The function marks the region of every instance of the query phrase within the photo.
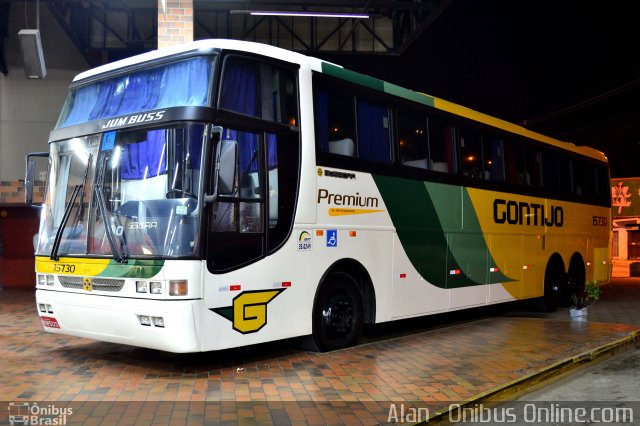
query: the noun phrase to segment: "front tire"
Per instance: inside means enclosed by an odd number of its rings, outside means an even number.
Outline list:
[[[354,279],[349,275],[342,273],[334,273],[323,283],[317,297],[313,312],[313,339],[319,351],[328,351],[345,348],[354,345],[360,336],[363,326],[363,306],[362,297]]]

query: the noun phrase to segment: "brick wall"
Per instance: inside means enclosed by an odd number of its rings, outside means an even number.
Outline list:
[[[0,206],[21,206],[25,204],[24,180],[16,180],[12,181],[0,181]],[[44,190],[45,190],[44,182],[36,181],[34,188],[34,202],[39,203],[43,201]]]
[[[163,13],[163,0],[158,0],[158,48],[185,43],[193,41],[193,0],[187,0],[173,1],[169,0],[164,1],[166,7]]]

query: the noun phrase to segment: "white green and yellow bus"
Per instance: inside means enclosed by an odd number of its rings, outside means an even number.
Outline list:
[[[608,162],[602,153],[546,137],[523,128],[428,95],[413,92],[318,59],[267,45],[229,40],[206,40],[143,54],[79,74],[73,82],[56,126],[50,135],[48,176],[36,252],[36,305],[46,331],[173,352],[211,351],[306,335],[322,351],[354,345],[364,325],[529,298],[541,298],[549,309],[566,301],[574,284],[609,280],[610,200]]]

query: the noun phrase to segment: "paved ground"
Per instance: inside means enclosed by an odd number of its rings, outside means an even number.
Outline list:
[[[517,305],[441,316],[420,320],[373,328],[359,347],[323,354],[300,351],[293,340],[242,349],[191,355],[178,355],[44,333],[35,311],[32,292],[5,289],[0,296],[0,401],[61,405],[75,409],[67,424],[121,424],[125,422],[142,424],[211,423],[247,424],[288,423],[331,424],[373,424],[388,421],[392,403],[399,411],[402,404],[435,408],[472,397],[518,379],[558,361],[615,341],[639,328],[640,279],[617,282],[605,288],[602,300],[591,308],[589,323],[568,322],[568,313],[541,314],[524,311]],[[8,412],[0,405],[0,424]],[[618,324],[598,322],[612,320]]]

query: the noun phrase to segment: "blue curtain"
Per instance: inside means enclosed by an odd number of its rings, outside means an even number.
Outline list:
[[[122,170],[121,175],[122,179],[136,180],[158,176],[166,172],[167,154],[165,144],[165,130],[161,129],[147,132],[147,140],[142,142],[129,144],[125,146],[121,157]]]
[[[322,152],[329,152],[329,148],[328,144],[329,138],[329,96],[327,92],[323,90],[319,90],[315,93],[316,121],[316,133],[317,141],[316,141]]]
[[[247,61],[232,58],[227,61],[224,72],[224,80],[222,88],[220,106],[221,108],[230,110],[253,116],[260,116],[259,89],[259,75],[258,70],[254,63]]]
[[[260,77],[258,68],[254,62],[232,58],[225,63],[224,80],[221,94],[220,107],[226,109],[253,116],[260,117],[261,106],[259,85]],[[257,152],[259,140],[258,135],[253,133],[232,131],[230,138],[236,138],[239,148],[239,163],[241,171],[256,172],[260,161]],[[270,169],[277,167],[276,135],[268,135],[267,139],[268,159]]]
[[[359,157],[362,159],[388,163],[391,161],[390,154],[388,107],[377,105],[358,99],[357,106],[358,148]]]
[[[58,127],[65,127],[94,120],[110,118],[126,114],[176,106],[206,106],[209,98],[210,58],[199,57],[114,78],[85,85],[73,90],[67,100]]]

